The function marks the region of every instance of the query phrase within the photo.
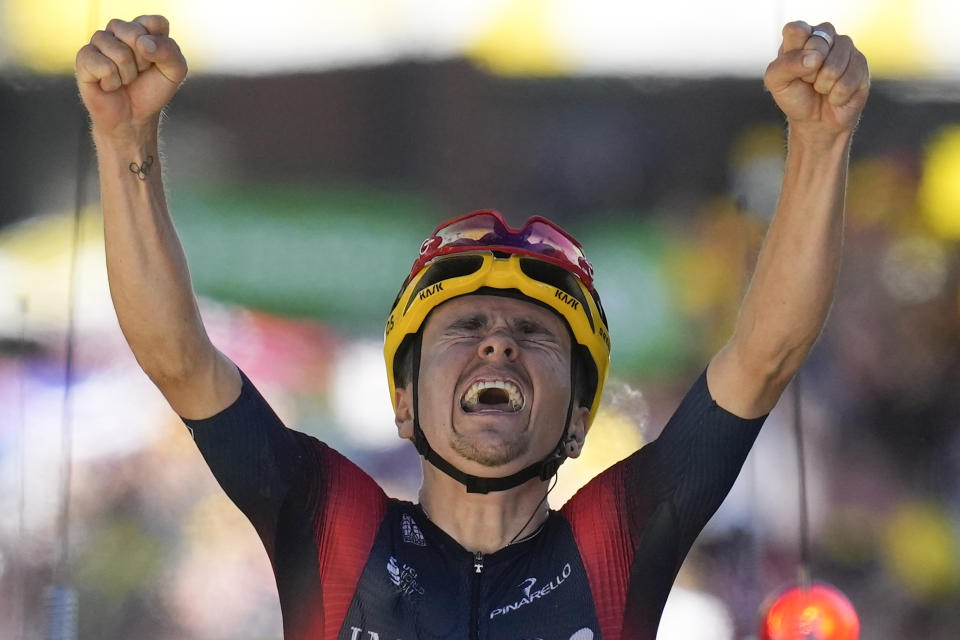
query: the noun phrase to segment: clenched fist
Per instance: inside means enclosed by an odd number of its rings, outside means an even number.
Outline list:
[[[187,74],[187,63],[176,42],[170,38],[168,21],[163,16],[141,16],[130,22],[112,19],[104,30],[95,32],[89,43],[79,50],[76,60],[76,74],[81,97],[91,116],[95,133],[112,137],[134,135],[145,127],[155,127],[161,110],[170,100]]]
[[[832,24],[826,23],[811,27],[806,22],[790,22],[783,28],[783,41],[776,59],[769,64],[764,77],[764,82],[778,105],[788,118],[792,129],[805,128],[817,133],[838,134],[851,131],[856,125],[869,93],[870,79],[867,61],[848,36],[837,34]]]

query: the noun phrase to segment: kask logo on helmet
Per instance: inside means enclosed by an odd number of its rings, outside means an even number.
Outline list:
[[[571,296],[556,288],[554,296],[575,310],[579,309],[579,302]]]
[[[438,282],[434,284],[421,290],[418,295],[420,300],[424,300],[436,293],[443,290],[443,282]]]

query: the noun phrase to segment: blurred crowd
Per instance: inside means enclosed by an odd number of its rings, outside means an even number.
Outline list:
[[[960,127],[958,123],[899,147],[868,145],[851,162],[845,256],[839,291],[826,330],[800,378],[773,412],[730,497],[699,540],[684,566],[660,636],[666,640],[751,638],[765,597],[797,580],[801,536],[794,424],[798,417],[804,434],[813,579],[834,584],[850,598],[860,615],[863,638],[953,639],[960,627],[960,417],[960,255]],[[253,529],[219,490],[184,428],[137,368],[111,316],[101,266],[85,271],[86,318],[76,336],[73,379],[66,395],[63,376],[64,334],[54,328],[22,332],[16,321],[4,328],[0,362],[0,627],[2,638],[39,638],[51,614],[44,593],[57,580],[76,590],[79,638],[280,638],[280,612],[269,563]],[[781,125],[760,124],[742,128],[728,150],[727,186],[717,195],[666,194],[637,214],[583,211],[570,225],[596,259],[598,288],[606,296],[614,346],[614,379],[582,459],[564,466],[550,503],[556,508],[592,475],[652,439],[709,358],[729,335],[743,289],[775,202],[784,143]],[[201,304],[213,341],[242,367],[288,424],[341,448],[398,498],[415,499],[419,476],[416,453],[393,434],[376,335],[356,336],[329,319],[293,318],[217,301],[212,293]],[[69,216],[54,216],[0,229],[0,265],[63,260],[69,252]],[[64,406],[73,431],[68,540],[63,536],[61,437]],[[635,344],[637,327],[670,339],[626,350],[649,357],[647,366],[616,358],[618,343]],[[89,215],[83,251],[102,252],[95,207]],[[601,242],[611,234],[631,241],[608,252]],[[624,251],[640,270],[630,271],[620,263]],[[683,628],[683,617],[701,621],[700,628]],[[643,317],[655,303],[662,318]],[[57,561],[65,544],[67,571]],[[608,236],[592,228],[595,215]],[[20,318],[30,326],[30,308]]]

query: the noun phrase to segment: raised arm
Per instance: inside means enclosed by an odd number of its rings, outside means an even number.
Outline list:
[[[193,293],[185,257],[168,212],[161,176],[161,159],[158,149],[158,128],[161,111],[186,77],[187,64],[176,42],[169,37],[169,24],[163,16],[142,16],[131,22],[112,20],[105,30],[96,32],[89,43],[79,51],[75,62],[80,95],[90,114],[99,167],[109,285],[120,326],[139,364],[181,416],[203,419],[226,407],[240,394],[241,381],[235,366],[213,347],[204,330]]]
[[[775,101],[789,119],[788,152],[778,208],[766,236],[749,289],[742,304],[733,337],[713,359],[708,368],[708,386],[718,405],[742,417],[757,417],[770,411],[804,360],[820,334],[832,302],[841,259],[845,189],[850,141],[869,92],[869,73],[866,60],[848,36],[838,35],[828,22],[812,28],[802,21],[786,24],[777,58],[768,66],[764,80]],[[812,34],[819,29],[827,38]]]

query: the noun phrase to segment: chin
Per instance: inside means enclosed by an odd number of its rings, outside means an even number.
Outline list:
[[[460,457],[480,465],[486,468],[500,468],[508,465],[516,466],[517,461],[526,459],[529,448],[529,443],[527,437],[518,437],[505,442],[502,437],[483,434],[468,437],[457,434],[451,440],[451,447]],[[524,464],[517,467],[523,469]]]

